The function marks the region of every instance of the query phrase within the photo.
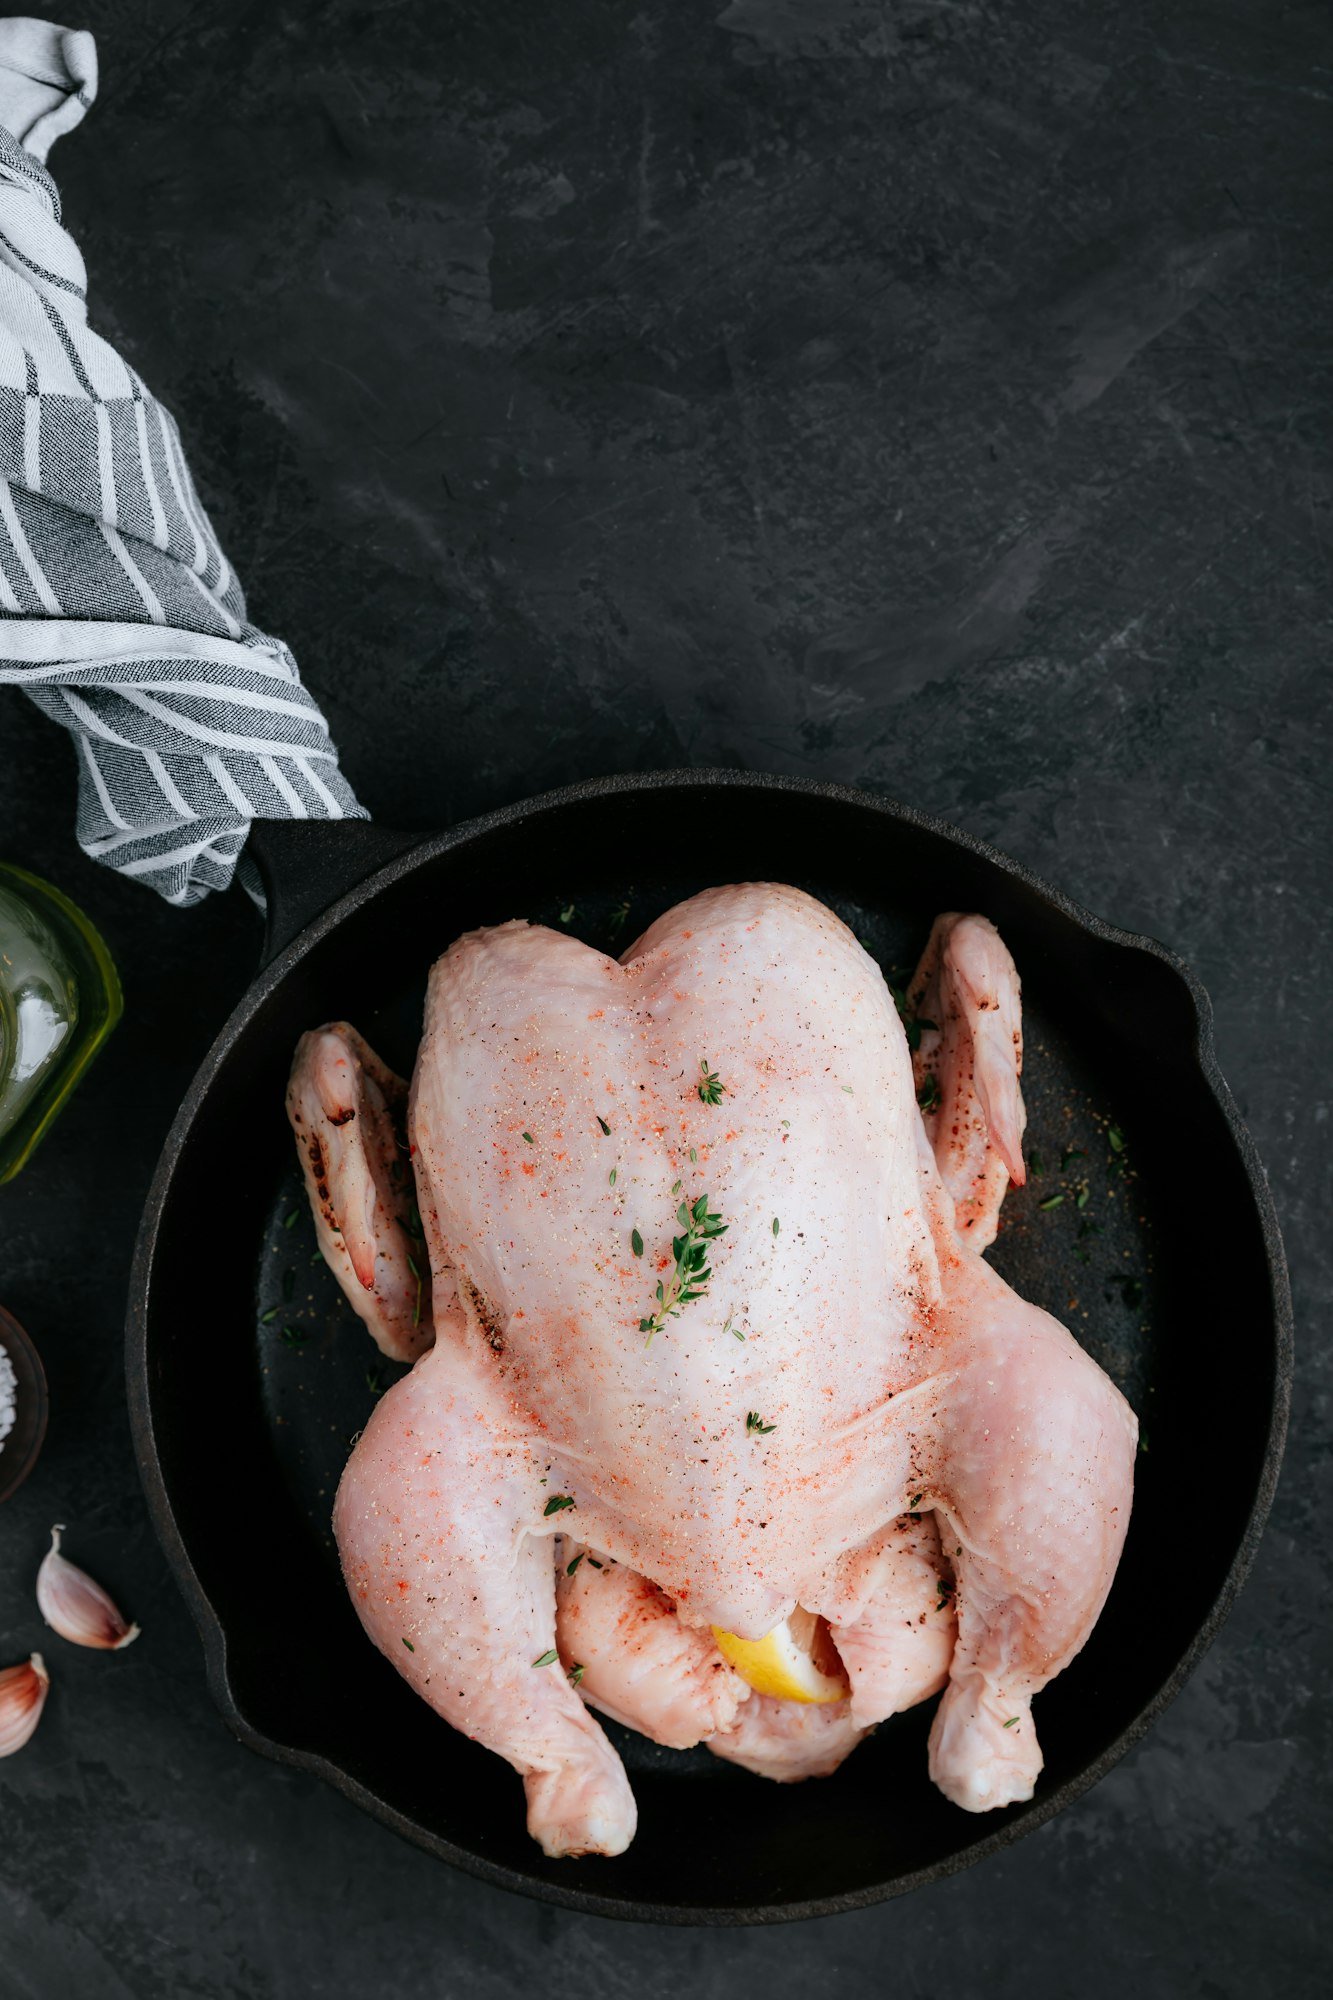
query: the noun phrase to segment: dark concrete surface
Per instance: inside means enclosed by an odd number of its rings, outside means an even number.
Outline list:
[[[694,761],[830,775],[882,788],[987,836],[1108,918],[1180,948],[1213,992],[1221,1058],[1269,1167],[1291,1254],[1300,1347],[1294,1431],[1274,1518],[1243,1602],[1189,1687],[1145,1743],[1077,1807],[985,1868],[878,1911],[765,1933],[652,1933],[552,1911],[476,1885],[395,1840],[315,1781],[270,1767],[232,1742],[208,1701],[196,1638],[145,1520],[124,1413],[120,1321],[136,1217],[174,1102],[254,964],[260,923],[239,892],[180,915],[77,855],[69,745],[13,694],[0,709],[0,837],[9,856],[58,880],[104,927],[127,980],[126,1022],[27,1173],[0,1194],[0,1294],[45,1351],[54,1411],[44,1460],[0,1520],[0,1648],[8,1661],[38,1641],[29,1579],[55,1517],[143,1623],[144,1639],[113,1660],[58,1652],[59,1686],[32,1749],[0,1767],[0,1993],[5,2000],[309,1995],[777,1996],[1304,1995],[1327,1989],[1330,1915],[1329,979],[1329,296],[1333,35],[1318,5],[1086,0],[662,0],[373,6],[106,0],[77,17],[100,36],[103,98],[52,161],[90,268],[94,320],[178,412],[200,483],[259,619],[289,639],[374,813],[423,828],[585,773]],[[200,1283],[226,1247],[226,1190],[200,1246]],[[1189,1520],[1161,1523],[1189,1563]]]

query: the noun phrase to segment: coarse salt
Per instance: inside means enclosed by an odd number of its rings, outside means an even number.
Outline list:
[[[13,1427],[17,1410],[16,1398],[17,1382],[14,1369],[7,1350],[0,1343],[0,1451],[4,1450],[4,1441]]]

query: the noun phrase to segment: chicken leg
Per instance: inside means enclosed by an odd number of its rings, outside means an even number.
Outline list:
[[[634,1799],[618,1757],[580,1699],[557,1658],[553,1527],[545,1524],[544,1467],[527,1426],[512,1413],[500,1388],[460,1340],[443,1340],[380,1400],[344,1471],[334,1506],[334,1528],[349,1592],[369,1637],[443,1719],[505,1758],[525,1779],[529,1830],[548,1855],[618,1854],[630,1843],[637,1822]]]
[[[930,1773],[949,1799],[969,1810],[986,1810],[1030,1797],[1043,1760],[1030,1713],[1032,1696],[1074,1658],[1093,1628],[1114,1576],[1130,1514],[1137,1421],[1117,1389],[1057,1321],[1016,1295],[978,1254],[993,1238],[1006,1185],[1023,1179],[1019,985],[1009,952],[985,918],[950,916],[938,919],[911,990],[917,1008],[929,1008],[932,1026],[922,1037],[917,1069],[936,1078],[935,1105],[924,1116],[921,1172],[943,1291],[936,1331],[940,1343],[936,1420],[917,1446],[918,1507],[936,1511],[955,1572],[958,1631],[947,1688],[930,1733]]]
[[[683,1625],[671,1601],[652,1582],[625,1566],[569,1540],[564,1541],[557,1578],[557,1640],[563,1664],[575,1675],[585,1701],[665,1747],[684,1749],[734,1725],[739,1710],[750,1698],[750,1689],[721,1654],[709,1630]]]

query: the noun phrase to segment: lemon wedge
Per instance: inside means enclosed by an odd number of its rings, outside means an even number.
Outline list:
[[[745,1640],[715,1626],[712,1633],[721,1652],[753,1690],[762,1694],[804,1703],[830,1703],[847,1697],[850,1685],[825,1620],[799,1607],[761,1640]]]

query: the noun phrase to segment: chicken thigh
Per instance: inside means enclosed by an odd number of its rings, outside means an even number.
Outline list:
[[[549,1853],[619,1852],[634,1832],[630,1788],[587,1702],[669,1743],[697,1741],[771,1776],[831,1769],[873,1723],[948,1683],[931,1735],[931,1775],[952,1800],[975,1811],[1030,1796],[1040,1764],[1029,1701],[1086,1640],[1111,1582],[1128,1520],[1136,1424],[1119,1393],[1059,1325],[1012,1293],[982,1259],[1008,1178],[1023,1174],[1017,977],[984,918],[941,918],[913,989],[926,1020],[916,1065],[879,969],[834,914],[796,889],[762,884],[707,891],[661,917],[618,963],[564,935],[516,922],[462,937],[433,968],[408,1121],[418,1201],[436,1295],[436,1347],[381,1400],[344,1473],[333,1521],[350,1591],[372,1639],[444,1718],[507,1758],[525,1777],[531,1830]],[[850,1699],[820,1708],[751,1694],[718,1653],[710,1628],[757,1641],[799,1607],[828,1619],[850,1680]]]

